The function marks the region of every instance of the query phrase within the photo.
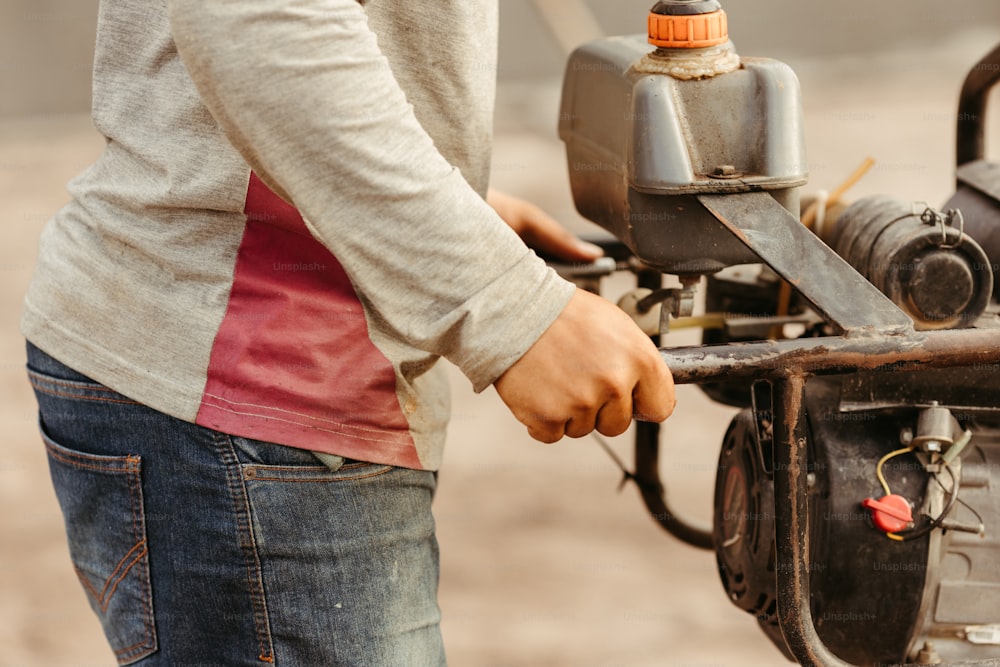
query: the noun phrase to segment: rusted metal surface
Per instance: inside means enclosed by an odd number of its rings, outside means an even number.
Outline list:
[[[743,377],[771,379],[773,392],[775,535],[778,614],[783,636],[795,659],[803,666],[828,667],[851,667],[828,649],[816,631],[811,609],[808,479],[808,434],[804,401],[805,382],[810,375],[932,369],[1000,363],[1000,329],[970,329],[919,333],[914,331],[846,337],[832,337],[667,349],[660,350],[677,383],[703,383]],[[959,663],[970,666],[997,665],[995,660]]]
[[[809,301],[823,318],[844,332],[863,331],[904,332],[912,330],[912,321],[881,292],[803,225],[771,196],[763,192],[735,195],[700,195],[698,199],[716,219]]]
[[[1000,364],[1000,329],[966,329],[898,334],[809,338],[803,339],[661,349],[661,354],[678,384],[698,384],[743,378],[768,379],[800,374],[840,374],[861,371],[910,371],[933,368]]]
[[[759,193],[754,201],[740,203],[747,195],[732,199],[704,197],[703,202],[717,218],[805,296],[829,322],[845,332],[838,336],[666,349],[660,352],[677,383],[711,383],[744,378],[772,380],[773,395],[775,532],[778,617],[787,646],[801,666],[851,667],[833,653],[817,634],[811,609],[808,478],[808,433],[803,399],[808,376],[865,372],[870,374],[1000,364],[1000,329],[961,329],[925,332],[915,332],[908,317],[845,262],[830,259],[830,250],[797,223],[789,226],[784,210],[766,194]],[[646,480],[653,502],[643,496],[652,510],[662,498],[656,477]],[[740,221],[739,228],[727,221],[730,214]],[[790,229],[797,230],[790,240],[781,236]],[[989,661],[964,663],[970,665],[990,665]]]
[[[808,444],[806,415],[803,402],[806,377],[800,374],[773,382],[774,402],[774,464],[775,532],[778,582],[777,589],[778,614],[782,632],[789,649],[800,664],[809,667],[849,667],[848,663],[841,660],[829,651],[816,632],[811,610],[810,565],[808,535],[808,490],[807,486]]]
[[[812,375],[907,371],[1000,364],[1000,329],[956,329],[918,333],[909,318],[884,295],[802,225],[765,192],[732,197],[703,195],[698,200],[732,233],[810,301],[824,319],[843,333],[836,336],[666,349],[660,350],[677,383],[712,383],[744,378],[772,380],[774,414],[773,451],[777,575],[778,618],[787,647],[802,666],[849,667],[848,663],[833,654],[818,635],[811,612],[808,477],[808,431],[803,401],[806,380]],[[646,481],[656,501],[661,499],[658,474]]]
[[[799,371],[772,381],[774,420],[774,482],[776,573],[778,617],[784,639],[795,660],[804,667],[852,667],[829,650],[817,633],[812,613],[810,576],[813,566],[810,559],[808,482],[808,428],[804,397],[807,374]],[[954,667],[1000,667],[1000,661],[992,659],[942,663]]]

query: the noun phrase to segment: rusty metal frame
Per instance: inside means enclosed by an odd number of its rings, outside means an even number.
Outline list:
[[[827,648],[816,631],[811,612],[810,561],[808,536],[807,437],[804,390],[808,377],[819,374],[838,374],[860,370],[873,371],[915,370],[1000,362],[1000,330],[953,330],[942,332],[881,335],[876,332],[853,340],[839,337],[770,343],[739,343],[710,347],[660,349],[677,383],[703,383],[745,376],[771,380],[774,396],[774,436],[775,536],[778,562],[784,565],[777,569],[778,620],[788,647],[800,665],[823,667],[850,667]],[[962,662],[961,665],[999,665],[997,661]]]
[[[777,573],[778,617],[788,647],[801,665],[824,667],[850,667],[827,648],[817,633],[811,613],[810,560],[808,536],[807,449],[808,441],[803,392],[809,376],[866,372],[917,371],[927,369],[1000,363],[1000,329],[974,329],[916,332],[907,316],[766,193],[751,193],[738,196],[703,195],[698,198],[720,223],[802,294],[840,335],[817,338],[661,349],[661,355],[678,383],[698,384],[745,378],[771,381],[774,401],[774,473],[777,558],[785,565]],[[657,518],[670,532],[704,542],[704,533],[671,516],[659,493],[663,489],[655,473],[651,479],[638,480],[649,509],[660,508],[665,516]],[[637,455],[642,444],[651,434],[638,435]],[[996,661],[961,663],[971,665],[997,665]]]

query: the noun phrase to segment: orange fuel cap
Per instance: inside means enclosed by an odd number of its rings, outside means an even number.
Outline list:
[[[711,2],[692,0],[668,0],[657,4],[649,14],[648,23],[649,43],[662,48],[703,48],[725,43],[729,39],[726,13],[717,2]]]
[[[662,48],[702,48],[722,44],[729,40],[726,14],[723,9],[709,14],[677,16],[649,13],[649,43]]]

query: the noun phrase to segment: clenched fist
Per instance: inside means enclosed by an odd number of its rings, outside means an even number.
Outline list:
[[[634,417],[644,421],[661,422],[669,417],[676,403],[673,379],[654,344],[619,308],[604,299],[578,289],[562,313],[528,351],[494,383],[495,389],[518,420],[525,424],[532,438],[549,444],[565,436],[577,438],[596,430],[605,435],[614,436],[625,432]]]

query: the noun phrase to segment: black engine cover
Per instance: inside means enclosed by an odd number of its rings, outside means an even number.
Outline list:
[[[811,570],[812,612],[820,638],[839,658],[856,665],[903,662],[919,629],[919,612],[928,570],[928,537],[904,542],[893,541],[875,527],[861,502],[867,498],[884,495],[876,476],[876,464],[884,454],[899,448],[900,427],[916,423],[916,408],[857,412],[839,412],[840,382],[839,378],[816,378],[807,384],[806,405],[809,416],[811,467],[809,534]],[[722,583],[734,604],[757,617],[764,632],[789,656],[778,624],[775,601],[778,582],[787,566],[775,561],[773,475],[769,443],[769,413],[744,410],[733,420],[721,450],[715,497],[714,538]],[[918,516],[930,477],[911,453],[892,458],[883,469],[893,492],[908,498]]]

